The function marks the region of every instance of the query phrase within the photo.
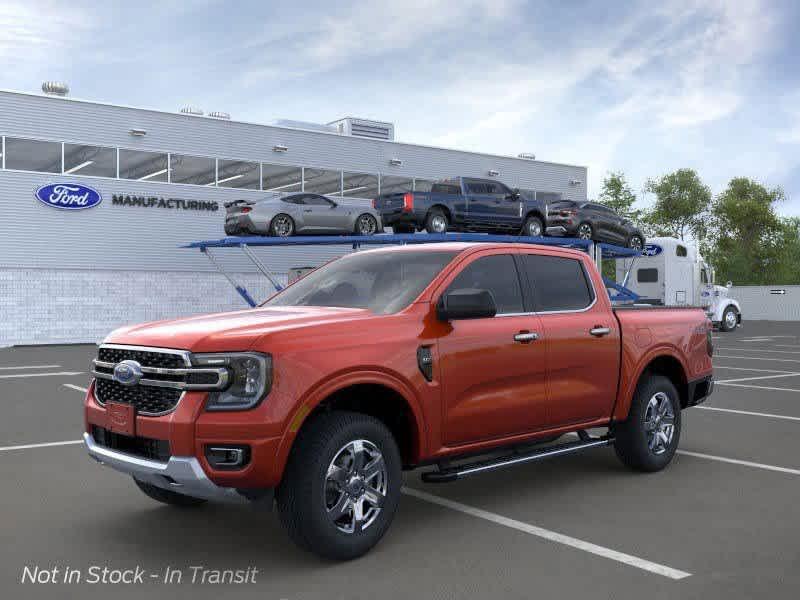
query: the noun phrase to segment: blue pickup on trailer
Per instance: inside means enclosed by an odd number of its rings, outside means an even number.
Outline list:
[[[433,183],[430,192],[415,191],[381,194],[373,203],[374,208],[380,212],[384,226],[392,226],[394,233],[405,234],[423,230],[433,234],[443,234],[449,231],[519,234],[532,237],[544,236],[547,225],[547,204],[542,200],[538,199],[535,192],[512,189],[500,182],[492,179],[458,177]]]

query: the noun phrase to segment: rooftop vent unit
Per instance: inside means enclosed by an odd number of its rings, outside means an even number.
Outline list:
[[[204,113],[202,109],[192,106],[185,106],[180,109],[180,113],[197,116],[202,116]]]
[[[52,81],[45,81],[42,85],[42,90],[45,94],[49,95],[65,97],[69,94],[69,88],[68,84],[62,82]]]
[[[536,158],[535,154],[525,152],[527,153],[522,153],[518,154],[518,158],[528,160],[536,160]]]
[[[271,125],[279,127],[317,131],[328,133],[337,133],[337,129],[331,125],[302,121],[286,119],[278,119],[271,122]]]
[[[208,114],[209,117],[217,119],[226,120],[230,120],[231,117],[229,113],[225,112],[217,111],[213,111]]]
[[[369,120],[351,117],[347,117],[330,123],[340,134],[358,137],[381,140],[394,141],[394,124],[389,122],[385,122]]]

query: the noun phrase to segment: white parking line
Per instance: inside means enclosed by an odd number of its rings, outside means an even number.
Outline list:
[[[0,447],[0,452],[7,451],[11,451],[28,449],[50,447],[71,445],[75,445],[83,443],[83,440],[73,440],[71,441],[67,441],[53,442],[34,444],[12,446]]]
[[[795,421],[800,421],[800,417],[791,416],[768,413],[763,413],[715,407],[705,406],[696,406],[697,409],[715,411],[750,416],[754,416]]]
[[[678,454],[715,461],[762,469],[765,470],[790,474],[795,475],[800,475],[800,470],[747,461],[688,451],[682,450],[677,450]]]
[[[800,345],[775,344],[773,344],[771,345],[775,347],[790,348],[800,348]]]
[[[676,580],[684,579],[692,574],[634,556],[526,523],[509,518],[487,511],[412,488],[402,487],[403,493],[421,500],[523,532],[631,566]]]
[[[55,368],[60,368],[62,365],[25,365],[23,366],[4,366],[0,367],[0,370],[19,370],[32,369]]]
[[[800,363],[800,360],[794,359],[790,359],[767,357],[739,356],[723,355],[715,355],[714,358],[732,358],[736,359],[757,360],[762,361],[783,362]]]
[[[717,384],[732,383],[757,380],[792,377],[800,376],[800,373],[793,373],[775,374],[769,375],[734,379],[714,381]]]
[[[800,354],[800,351],[778,350],[773,350],[758,348],[738,348],[724,347],[718,346],[714,348],[719,350],[746,351],[766,353],[791,354],[794,355]]]
[[[718,385],[735,387],[756,389],[773,391],[792,392],[800,392],[800,389],[785,388],[762,386],[747,384],[738,383],[734,383],[714,382]]]
[[[735,366],[721,365],[714,364],[714,369],[730,369],[735,370],[755,372],[788,374],[794,372],[788,371],[777,370],[769,369],[761,369],[747,368]]]
[[[48,376],[72,376],[84,374],[84,372],[52,372],[50,373],[34,373],[18,374],[0,375],[0,379],[21,378],[41,377]]]
[[[66,387],[84,393],[88,392],[88,389],[76,385],[70,384],[63,384],[65,388]]]

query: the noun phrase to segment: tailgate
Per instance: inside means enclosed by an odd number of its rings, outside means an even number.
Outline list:
[[[382,194],[376,199],[375,199],[373,204],[375,209],[382,212],[389,213],[398,212],[402,211],[404,204],[404,199],[405,193],[399,192],[396,193]]]

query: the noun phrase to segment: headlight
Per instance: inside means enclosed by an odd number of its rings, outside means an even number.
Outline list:
[[[229,385],[223,390],[210,392],[206,408],[210,410],[243,410],[252,408],[257,405],[270,390],[272,382],[272,358],[270,354],[248,353],[218,353],[214,354],[197,354],[192,356],[192,363],[198,366],[219,367],[227,368],[229,375]]]

